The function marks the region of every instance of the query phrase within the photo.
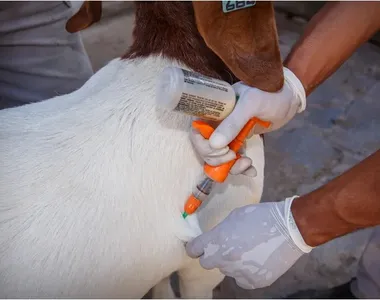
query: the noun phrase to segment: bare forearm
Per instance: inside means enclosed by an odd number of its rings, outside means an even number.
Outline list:
[[[361,229],[377,225],[380,225],[380,150],[379,150],[351,169],[322,187],[302,197],[295,199],[292,205],[292,213],[302,235],[306,243],[311,246],[318,246],[335,238],[352,232]]]
[[[327,3],[312,19],[307,26],[301,39],[297,42],[284,62],[285,66],[295,73],[302,83],[308,95],[342,65],[353,53],[358,47],[369,39],[376,31],[380,29],[380,2],[337,2]]]

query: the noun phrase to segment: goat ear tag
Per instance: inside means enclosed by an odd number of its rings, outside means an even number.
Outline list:
[[[223,12],[226,13],[227,13],[238,10],[254,6],[256,3],[256,1],[222,1]]]

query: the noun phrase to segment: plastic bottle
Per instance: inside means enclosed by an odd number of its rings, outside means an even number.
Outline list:
[[[183,113],[208,120],[220,121],[226,118],[232,111],[236,103],[236,98],[235,93],[231,85],[224,81],[205,76],[195,72],[186,70],[176,67],[166,67],[163,71],[159,78],[156,93],[156,100],[158,105],[167,109]]]

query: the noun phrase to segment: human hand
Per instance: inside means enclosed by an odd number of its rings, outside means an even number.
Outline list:
[[[246,289],[262,288],[270,285],[286,272],[304,253],[309,253],[313,249],[305,243],[295,223],[290,208],[295,196],[280,202],[271,202],[245,206],[234,210],[226,219],[210,231],[202,234],[185,245],[187,253],[192,258],[200,257],[200,263],[204,269],[219,268],[222,273],[235,279],[239,286]]]
[[[209,139],[210,148],[216,152],[224,148],[233,140],[248,121],[251,118],[256,117],[265,121],[269,121],[273,124],[267,129],[258,125],[253,129],[253,133],[260,134],[276,130],[280,128],[290,121],[296,114],[302,112],[306,106],[306,96],[304,88],[302,84],[295,74],[288,69],[284,67],[284,85],[280,91],[273,93],[266,92],[258,89],[250,87],[240,82],[233,85],[235,93],[240,97],[233,111],[219,125]]]
[[[201,157],[205,162],[211,166],[218,166],[225,163],[235,159],[237,154],[226,146],[217,150],[210,147],[209,140],[204,138],[198,130],[192,128],[190,134],[190,139],[196,151]],[[252,161],[249,157],[245,156],[245,145],[239,149],[239,153],[241,156],[234,164],[230,170],[230,174],[234,175],[243,174],[250,177],[255,177],[257,173],[256,169],[252,165]]]

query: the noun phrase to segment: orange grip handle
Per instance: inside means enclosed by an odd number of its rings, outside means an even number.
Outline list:
[[[255,117],[248,121],[236,137],[228,146],[233,151],[237,154],[237,158],[233,160],[218,166],[211,166],[205,163],[204,166],[204,171],[207,176],[213,180],[220,183],[224,181],[228,176],[230,170],[238,158],[239,159],[241,157],[239,153],[237,153],[243,145],[246,138],[249,134],[253,127],[257,124],[267,128],[272,124],[270,122],[261,120]],[[197,120],[192,122],[193,128],[197,129],[204,138],[209,139],[214,131],[214,128],[207,123],[199,120]]]

